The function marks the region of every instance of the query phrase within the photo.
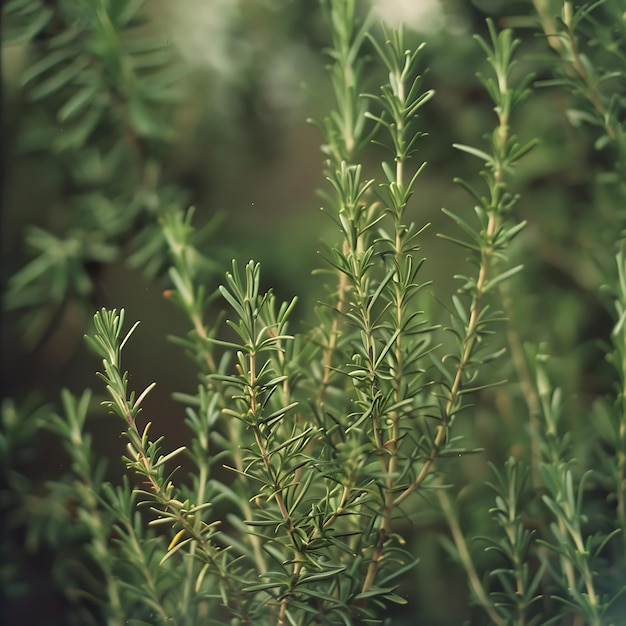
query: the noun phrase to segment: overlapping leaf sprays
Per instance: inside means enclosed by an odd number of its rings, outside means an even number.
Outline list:
[[[72,307],[78,310],[99,295],[100,269],[121,258],[153,276],[163,267],[167,254],[156,217],[181,205],[184,195],[182,189],[162,184],[160,172],[165,150],[173,139],[172,113],[180,97],[181,66],[176,67],[168,42],[144,26],[150,19],[143,2],[61,2],[53,6],[39,0],[13,0],[6,5],[7,40],[29,45],[36,58],[21,75],[27,104],[17,141],[22,152],[46,155],[54,165],[50,168],[67,191],[61,207],[46,206],[46,214],[52,209],[56,219],[27,228],[25,237],[30,259],[10,277],[4,306],[21,313],[20,321],[28,348],[37,346]]]
[[[612,624],[622,616],[617,604],[623,594],[623,512],[624,494],[623,331],[624,265],[622,249],[617,254],[617,278],[608,267],[605,246],[611,251],[620,232],[623,201],[623,130],[616,114],[621,105],[618,92],[607,93],[616,73],[603,66],[609,57],[602,56],[609,47],[620,58],[623,35],[613,24],[619,13],[615,2],[583,3],[575,8],[573,2],[562,2],[561,18],[553,16],[546,3],[536,0],[535,5],[550,46],[559,53],[562,61],[555,71],[557,79],[543,83],[567,87],[571,100],[568,118],[578,128],[583,123],[595,128],[595,150],[605,150],[613,163],[606,171],[590,172],[598,205],[608,219],[595,222],[600,230],[583,229],[592,251],[594,271],[603,266],[614,297],[615,322],[607,355],[618,375],[617,397],[596,403],[594,410],[588,412],[594,440],[599,435],[602,443],[591,467],[579,454],[566,423],[568,409],[561,390],[553,385],[547,365],[549,357],[536,347],[528,346],[524,355],[514,328],[510,330],[515,365],[521,380],[521,390],[529,412],[530,463],[510,457],[502,470],[493,465],[495,504],[490,512],[501,532],[481,541],[501,558],[489,578],[481,578],[475,568],[475,562],[448,499],[442,499],[443,509],[449,520],[456,547],[451,550],[465,567],[475,601],[482,606],[491,624],[536,624],[571,619],[571,623]],[[593,511],[589,503],[591,492],[608,487],[610,494],[600,511]],[[613,209],[608,198],[622,198]],[[583,266],[590,261],[583,255]]]
[[[467,249],[477,269],[475,275],[465,275],[453,302],[450,328],[454,341],[446,353],[438,325],[423,312],[426,282],[421,279],[420,239],[427,225],[409,220],[409,209],[424,165],[416,159],[420,110],[434,95],[423,88],[418,68],[424,47],[411,48],[402,28],[375,35],[371,16],[360,21],[354,0],[332,0],[323,4],[332,34],[330,74],[337,107],[321,124],[329,185],[324,208],[335,222],[340,239],[325,254],[335,286],[327,302],[319,307],[320,324],[309,336],[291,334],[287,325],[296,300],[280,305],[271,292],[263,292],[259,265],[251,261],[242,269],[235,263],[217,293],[227,305],[225,329],[206,321],[209,298],[197,279],[202,257],[191,243],[191,215],[167,214],[160,223],[172,259],[170,299],[188,315],[193,330],[181,342],[199,365],[199,386],[196,396],[183,396],[193,440],[187,452],[194,468],[188,480],[171,472],[171,463],[184,449],[162,454],[163,439],[150,440],[148,426],[138,425],[139,409],[151,387],[135,398],[119,360],[130,333],[123,330],[123,312],[100,311],[90,342],[101,358],[112,410],[122,418],[129,447],[126,463],[140,482],[134,496],[152,509],[151,525],[168,530],[161,544],[160,566],[179,571],[182,583],[179,595],[169,586],[169,577],[154,579],[146,576],[160,538],[151,536],[149,551],[136,550],[137,531],[131,513],[121,505],[128,488],[103,488],[107,510],[120,512],[119,541],[134,544],[124,551],[151,590],[142,607],[153,606],[163,621],[174,616],[181,604],[192,605],[183,623],[214,623],[352,624],[381,622],[389,604],[406,602],[397,590],[416,561],[394,523],[411,497],[436,487],[446,458],[468,452],[452,430],[467,395],[492,383],[478,379],[484,365],[502,354],[501,346],[491,344],[489,335],[502,316],[491,309],[490,299],[500,285],[521,268],[507,265],[507,246],[523,227],[510,218],[515,199],[507,191],[505,176],[532,145],[519,145],[509,130],[511,112],[526,97],[528,80],[511,87],[510,74],[515,43],[509,31],[498,34],[490,22],[491,43],[480,40],[495,74],[484,79],[499,121],[485,149],[457,146],[482,160],[486,193],[460,180],[476,202],[475,221],[446,210],[466,236],[461,240],[446,236]],[[381,163],[380,179],[365,177],[360,157],[372,138],[392,155]],[[389,77],[377,94],[364,88],[365,50],[368,46]],[[441,503],[458,538],[448,496],[442,492]],[[494,621],[505,619],[488,597],[483,603]],[[535,588],[530,582],[522,599],[530,601]],[[514,570],[515,580],[525,582],[523,570]]]
[[[452,330],[457,340],[456,352],[443,356],[436,337],[437,328],[420,309],[425,283],[420,281],[419,239],[425,226],[409,222],[406,213],[424,164],[415,164],[420,109],[434,94],[422,90],[418,67],[423,47],[409,48],[403,30],[383,31],[382,42],[370,34],[371,20],[359,21],[354,1],[339,0],[323,4],[333,33],[330,74],[338,106],[321,124],[330,192],[325,193],[326,208],[338,227],[340,240],[326,255],[336,277],[336,293],[320,311],[320,324],[309,343],[287,333],[287,320],[294,303],[277,306],[273,294],[260,292],[260,265],[250,262],[242,273],[235,263],[219,291],[230,307],[227,322],[235,338],[223,339],[204,326],[205,295],[194,285],[193,252],[185,246],[186,221],[166,218],[162,224],[173,258],[171,298],[189,315],[194,329],[185,343],[201,366],[202,386],[194,403],[210,416],[208,441],[190,451],[203,478],[184,502],[162,469],[175,453],[160,456],[159,446],[136,428],[137,403],[126,391],[126,379],[115,364],[125,340],[121,340],[120,315],[103,312],[97,318],[96,345],[105,359],[104,375],[113,397],[112,407],[126,419],[131,452],[127,463],[151,485],[142,495],[155,503],[160,523],[170,523],[176,530],[163,561],[185,554],[202,565],[187,565],[198,592],[217,580],[228,616],[269,618],[279,624],[350,623],[377,619],[380,607],[405,601],[394,591],[415,560],[394,528],[393,519],[409,496],[432,485],[438,459],[463,452],[449,432],[466,393],[475,390],[478,366],[500,355],[500,349],[486,348],[486,335],[497,318],[483,300],[494,288],[520,268],[497,267],[508,243],[522,227],[505,221],[515,200],[506,193],[503,173],[528,151],[508,135],[510,110],[525,96],[525,84],[510,90],[507,80],[514,45],[508,32],[498,36],[491,24],[493,50],[485,44],[497,78],[485,81],[495,102],[500,122],[490,141],[492,154],[465,146],[461,148],[484,159],[488,191],[485,198],[466,185],[477,201],[478,228],[448,212],[472,239],[463,245],[477,258],[478,276],[464,278],[463,297],[455,297]],[[363,94],[364,45],[369,41],[389,76],[378,94]],[[357,158],[372,138],[390,150],[392,162],[382,161],[382,180],[366,179]],[[208,517],[209,494],[220,495],[236,506],[227,519],[234,533],[215,527]],[[202,455],[210,453],[209,441],[224,452],[225,465],[233,470],[232,484],[217,483]],[[192,409],[189,422],[195,435],[202,438],[199,415]],[[228,372],[229,353],[234,357],[234,372]],[[237,587],[244,593],[234,601],[232,594]]]

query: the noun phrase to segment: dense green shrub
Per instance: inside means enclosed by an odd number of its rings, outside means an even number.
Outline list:
[[[185,408],[188,443],[177,447],[151,419],[153,382],[143,388],[121,360],[142,328],[127,324],[124,308],[100,309],[86,335],[107,392],[103,405],[119,417],[126,444],[124,478],[114,480],[95,444],[89,414],[99,412],[91,392],[62,391],[59,411],[4,401],[2,419],[3,588],[11,607],[41,591],[41,581],[27,579],[43,565],[68,602],[61,623],[152,624],[366,624],[370,623],[619,624],[624,608],[626,497],[626,259],[623,252],[624,190],[623,70],[626,23],[621,2],[530,2],[515,15],[493,15],[469,50],[433,36],[433,55],[405,25],[383,25],[356,0],[325,0],[320,5],[329,40],[325,51],[333,105],[316,123],[324,156],[323,210],[330,224],[317,272],[324,285],[316,305],[308,292],[285,300],[266,287],[259,262],[235,260],[218,287],[213,274],[225,252],[194,223],[194,210],[182,211],[183,187],[160,185],[174,102],[171,80],[181,72],[161,47],[125,35],[138,25],[141,3],[67,2],[55,9],[35,0],[13,0],[7,8],[22,38],[39,38],[45,49],[23,77],[33,100],[42,100],[69,131],[52,144],[68,177],[91,165],[101,178],[81,180],[73,200],[86,211],[88,229],[78,219],[65,239],[38,229],[28,235],[36,256],[9,279],[5,304],[25,312],[25,328],[35,343],[71,298],[84,303],[95,294],[90,264],[110,263],[124,254],[167,282],[164,294],[186,317],[190,330],[172,338],[193,360],[198,386],[175,395]],[[431,227],[425,213],[434,186],[420,154],[429,141],[436,166],[449,160],[462,195],[444,192],[452,202]],[[22,471],[36,454],[38,428],[54,434],[70,464],[66,474],[38,480]],[[462,77],[477,105],[459,104],[445,86],[463,84],[453,55],[481,63],[476,84]],[[263,246],[279,246],[280,231],[275,226],[263,233]],[[462,120],[487,120],[492,124],[473,135]],[[455,131],[454,151],[440,145]]]

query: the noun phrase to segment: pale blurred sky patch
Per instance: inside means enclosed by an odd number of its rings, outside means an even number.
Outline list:
[[[241,19],[242,6],[239,0],[179,0],[171,6],[175,42],[182,56],[192,65],[209,68],[214,72],[227,80],[236,80],[240,77],[241,69],[247,65],[254,52],[250,43],[237,32]]]
[[[402,22],[408,27],[420,33],[429,34],[437,32],[445,26],[444,14],[440,0],[373,0],[374,9],[380,19],[396,29]]]

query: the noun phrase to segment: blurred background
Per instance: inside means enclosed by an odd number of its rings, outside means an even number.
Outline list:
[[[162,296],[168,259],[160,243],[155,222],[161,212],[194,205],[197,227],[209,224],[212,231],[201,246],[218,281],[232,258],[261,261],[265,282],[285,297],[300,296],[299,315],[305,324],[322,287],[310,274],[325,263],[316,255],[321,241],[333,243],[333,224],[321,212],[317,190],[324,187],[321,136],[311,120],[321,121],[333,105],[324,52],[329,37],[318,3],[283,0],[182,0],[174,4],[155,0],[142,6],[135,23],[120,26],[119,50],[98,50],[100,34],[80,26],[79,10],[74,18],[97,50],[75,73],[62,76],[66,57],[51,65],[59,50],[53,38],[65,29],[71,12],[54,2],[14,2],[42,6],[49,18],[36,33],[26,32],[33,18],[5,11],[2,55],[4,99],[3,279],[8,288],[3,329],[5,385],[17,397],[34,387],[51,389],[86,384],[82,335],[94,310],[102,306],[126,308],[130,319],[142,319],[144,340],[159,357],[150,360],[154,368],[178,352],[162,336],[181,317]],[[435,233],[448,226],[439,209],[469,201],[452,181],[455,176],[471,177],[476,164],[451,147],[453,143],[480,144],[495,122],[492,106],[475,73],[487,68],[473,33],[486,33],[485,16],[496,17],[500,26],[523,25],[517,34],[525,39],[519,73],[540,71],[545,44],[522,16],[531,14],[530,2],[430,0],[422,2],[382,1],[373,3],[381,19],[393,25],[403,20],[415,44],[429,42],[423,59],[424,89],[435,88],[437,98],[421,111],[421,126],[429,135],[420,142],[417,159],[429,163],[409,215],[418,223],[433,222],[424,252],[435,259],[426,269],[446,285],[463,253],[435,239]],[[515,122],[522,140],[549,133],[551,139],[523,163],[517,185],[537,177],[536,186],[549,187],[551,168],[563,174],[581,146],[568,143],[562,116],[564,106],[547,90],[536,92]],[[363,156],[367,174],[378,177],[380,156],[375,147]],[[544,214],[533,198],[524,197],[519,212]],[[126,78],[123,62],[134,68],[136,83],[149,83],[143,93]],[[550,221],[558,232],[569,218],[553,208]],[[371,64],[371,91],[378,90],[380,68]],[[98,109],[95,121],[80,109]],[[133,63],[135,49],[148,58]]]
[[[152,0],[148,3],[114,2],[115,37],[79,2],[21,0],[4,4],[2,52],[4,107],[3,126],[2,275],[5,292],[2,331],[2,395],[19,403],[58,404],[59,389],[98,388],[96,359],[87,353],[83,339],[95,309],[125,307],[128,320],[142,322],[125,355],[134,388],[159,383],[144,407],[171,449],[185,442],[181,407],[170,399],[173,391],[192,392],[197,383],[193,365],[166,335],[186,333],[187,321],[162,295],[168,287],[166,252],[156,222],[163,212],[195,206],[194,223],[207,234],[196,243],[204,256],[207,286],[214,290],[233,259],[261,261],[263,282],[283,298],[300,298],[293,320],[303,330],[315,323],[314,305],[325,293],[324,279],[311,273],[325,264],[318,254],[321,242],[331,245],[336,237],[332,222],[321,211],[317,190],[325,186],[320,132],[309,120],[321,120],[333,106],[324,50],[330,39],[318,3],[289,0]],[[521,163],[513,184],[521,194],[515,216],[530,223],[512,251],[527,267],[512,287],[516,322],[524,339],[547,345],[561,384],[572,396],[573,413],[581,417],[593,397],[609,388],[612,381],[597,344],[610,332],[610,319],[598,294],[599,267],[610,263],[612,253],[603,238],[616,197],[593,182],[606,165],[585,132],[573,132],[566,114],[569,104],[561,90],[537,87],[511,124],[522,142],[539,136],[541,145]],[[553,68],[549,48],[537,29],[531,2],[502,0],[373,0],[380,19],[394,26],[403,21],[416,45],[426,40],[423,87],[437,94],[420,112],[421,128],[429,134],[420,141],[417,159],[428,163],[408,212],[417,224],[433,223],[424,239],[425,279],[433,280],[434,301],[447,302],[455,287],[454,274],[466,254],[435,236],[437,232],[456,232],[439,209],[472,210],[472,199],[452,181],[457,175],[477,182],[478,163],[451,145],[458,143],[480,146],[495,124],[492,105],[475,73],[489,71],[473,33],[486,33],[485,17],[493,17],[499,27],[513,26],[522,41],[516,72],[549,79]],[[418,602],[423,624],[456,624],[465,607],[440,613],[441,581],[424,581]],[[111,476],[121,473],[119,426],[103,413],[93,423],[96,446],[110,459]],[[44,435],[38,455],[22,463],[35,485],[51,472],[63,471],[63,456]],[[374,146],[362,156],[367,175],[377,176],[381,155]],[[46,556],[34,558],[25,570],[45,586]],[[489,415],[482,423],[484,439],[495,441],[503,434]],[[509,432],[498,445],[503,459],[515,444],[515,432]],[[13,623],[25,623],[33,608],[18,602]],[[427,535],[417,541],[422,554],[436,549]],[[371,91],[379,89],[380,69],[372,63]],[[49,597],[50,624],[60,598]]]

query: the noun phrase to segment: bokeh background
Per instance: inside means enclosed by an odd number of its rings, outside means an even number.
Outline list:
[[[147,23],[129,35],[165,42],[173,73],[181,74],[172,86],[173,100],[167,111],[171,132],[157,151],[161,189],[174,188],[179,207],[196,206],[195,221],[199,226],[215,220],[214,232],[202,246],[218,274],[230,268],[230,258],[260,260],[266,283],[286,297],[299,295],[301,321],[310,323],[312,306],[323,288],[310,273],[325,264],[317,253],[320,241],[333,242],[333,223],[319,211],[322,202],[316,191],[324,187],[321,136],[311,120],[321,121],[333,105],[324,52],[329,37],[318,3],[287,0],[182,0],[174,4],[155,0],[141,8]],[[485,17],[496,17],[499,26],[518,26],[517,35],[524,39],[518,72],[539,74],[550,66],[547,48],[534,25],[530,2],[438,0],[373,2],[381,19],[393,25],[403,20],[415,44],[426,41],[423,89],[435,88],[437,98],[420,112],[422,128],[429,134],[420,142],[418,159],[429,163],[409,212],[417,223],[434,223],[424,244],[425,255],[434,257],[426,269],[444,286],[462,253],[434,238],[436,233],[449,227],[439,208],[472,204],[452,180],[459,175],[471,178],[477,165],[452,147],[453,143],[479,145],[494,125],[492,106],[475,73],[487,71],[483,53],[472,36],[486,33]],[[64,131],[56,116],[63,100],[32,99],[32,83],[23,84],[25,72],[46,50],[39,41],[12,40],[11,20],[5,16],[5,37],[2,51],[4,104],[3,278],[5,283],[35,255],[24,239],[30,227],[38,226],[62,239],[87,210],[97,214],[97,208],[76,208],[84,194],[71,170],[75,165],[64,150],[55,148],[55,138]],[[84,384],[82,333],[93,310],[101,306],[126,307],[130,318],[143,320],[142,334],[153,351],[166,350],[151,362],[167,362],[176,351],[163,345],[163,330],[180,317],[162,297],[164,261],[145,262],[132,258],[140,244],[121,240],[110,262],[94,263],[86,271],[94,284],[86,304],[72,297],[32,334],[28,326],[33,320],[28,301],[9,306],[3,329],[6,387],[19,396],[35,386],[57,389],[62,385]],[[514,184],[532,188],[521,199],[519,214],[530,222],[528,238],[555,270],[569,272],[556,243],[576,228],[561,192],[563,179],[577,180],[576,159],[584,159],[586,147],[568,129],[563,116],[567,102],[548,89],[537,89],[513,123],[521,140],[542,136],[542,145],[522,165]],[[362,157],[367,173],[377,177],[381,154],[374,147]],[[371,64],[371,89],[377,90],[380,69]],[[541,199],[555,190],[562,197]],[[96,134],[89,139],[96,145],[103,139]]]

